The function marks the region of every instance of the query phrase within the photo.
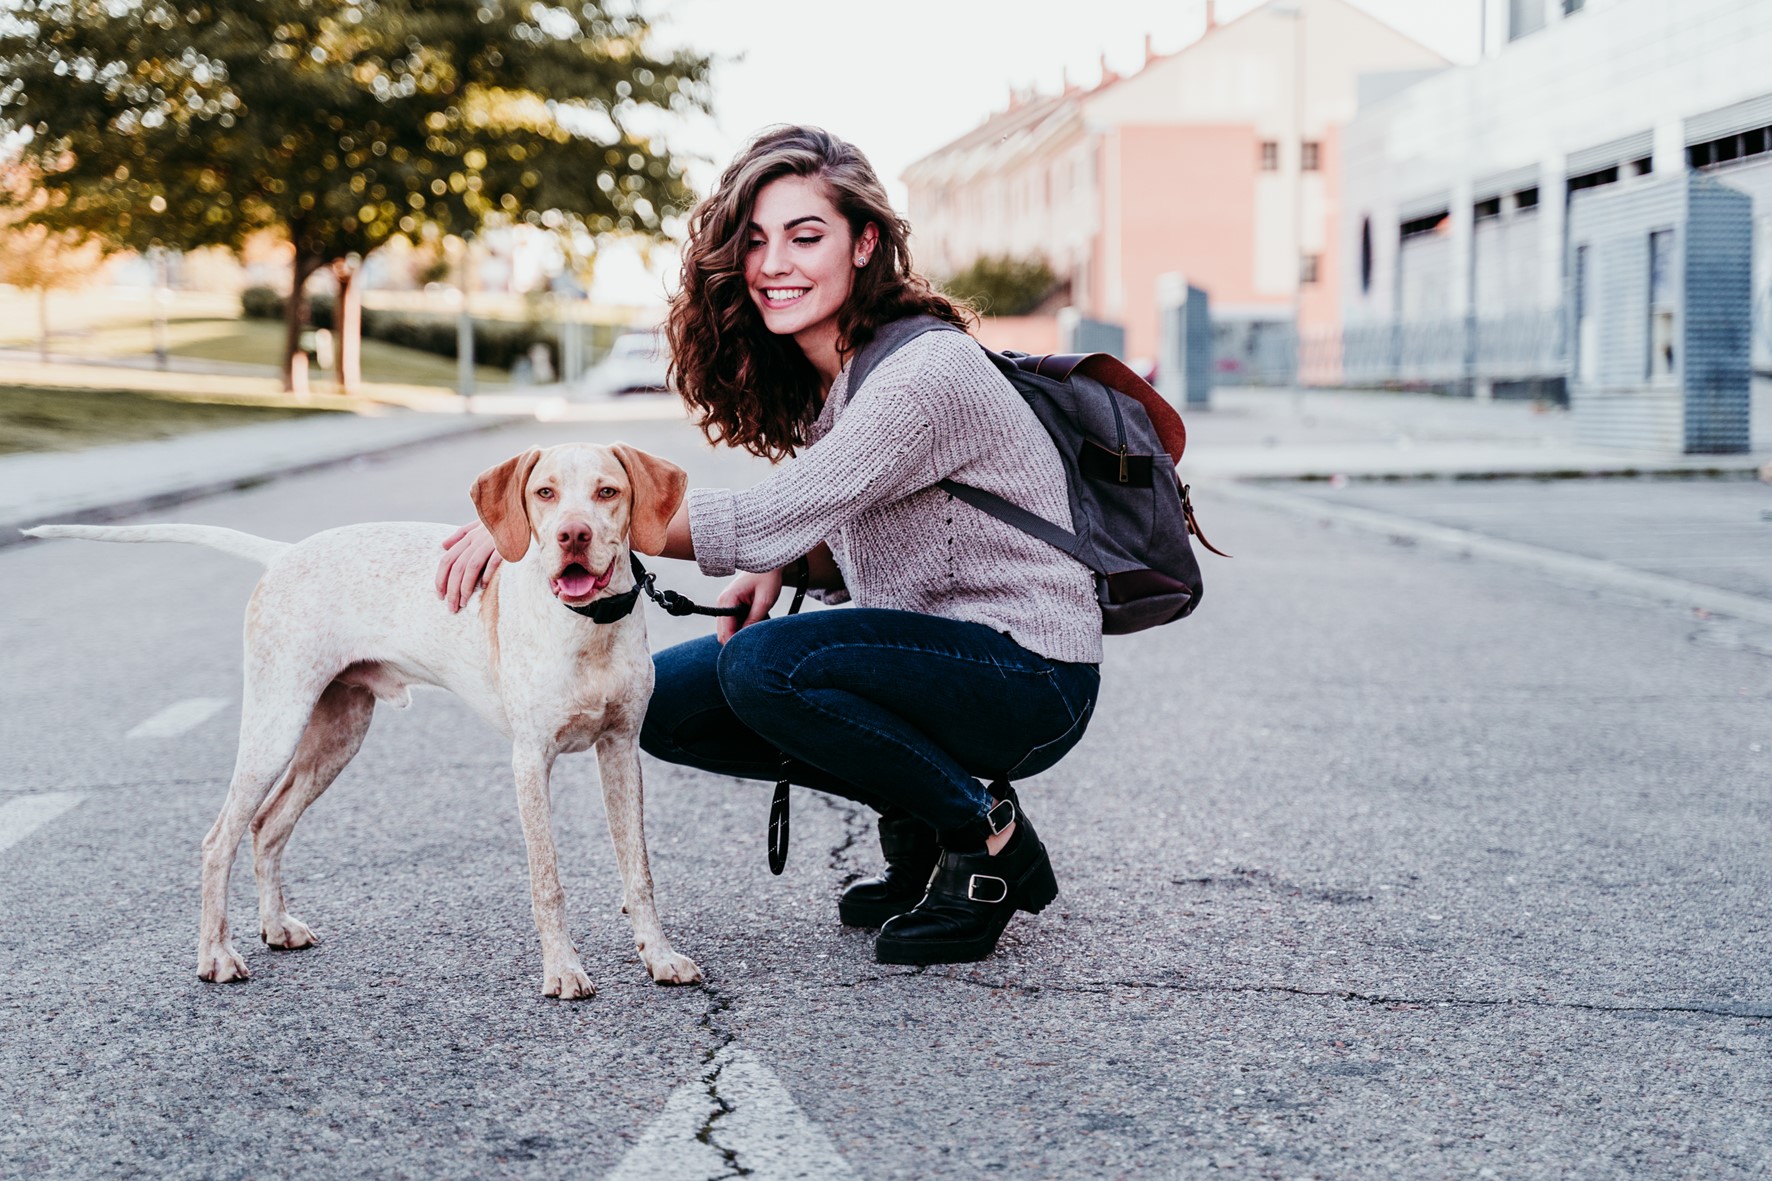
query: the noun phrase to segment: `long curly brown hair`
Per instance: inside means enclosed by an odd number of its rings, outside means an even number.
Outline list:
[[[727,168],[714,192],[692,212],[682,261],[681,286],[671,305],[666,325],[675,384],[709,441],[736,446],[773,461],[794,454],[821,409],[820,377],[792,337],[768,332],[746,286],[744,262],[755,200],[762,187],[783,176],[816,177],[824,182],[830,200],[858,239],[870,223],[877,228],[878,242],[864,266],[856,270],[851,293],[838,318],[840,348],[846,356],[868,344],[880,326],[909,315],[930,314],[966,329],[970,311],[939,293],[913,269],[908,245],[909,227],[892,209],[886,192],[865,157],[854,146],[817,127],[786,126],[763,132]]]

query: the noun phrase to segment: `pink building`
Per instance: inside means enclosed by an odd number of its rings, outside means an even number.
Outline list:
[[[1337,325],[1338,132],[1355,113],[1362,76],[1411,76],[1445,67],[1445,59],[1342,0],[1274,0],[1225,25],[1212,21],[1194,44],[1167,56],[1148,53],[1142,70],[1124,79],[1106,71],[1098,86],[1047,96],[1021,96],[978,128],[913,164],[904,174],[918,262],[936,276],[953,273],[982,255],[1044,256],[1082,316],[1123,325],[1128,358],[1153,358],[1158,352],[1158,278],[1176,272],[1211,294],[1215,317],[1291,321],[1295,299],[1305,329]]]

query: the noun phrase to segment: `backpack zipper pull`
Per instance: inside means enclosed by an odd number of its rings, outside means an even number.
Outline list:
[[[1123,484],[1129,483],[1129,470],[1127,446],[1123,441],[1119,449],[1119,482]]]

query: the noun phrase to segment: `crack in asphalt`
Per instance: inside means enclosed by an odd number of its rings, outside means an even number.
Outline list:
[[[719,1081],[726,1064],[719,1055],[735,1041],[735,1036],[722,1022],[723,1016],[733,1008],[734,1000],[731,995],[704,981],[699,987],[710,1000],[700,1019],[700,1025],[715,1040],[703,1057],[704,1072],[701,1081],[709,1097],[710,1106],[694,1138],[718,1152],[727,1166],[727,1171],[710,1177],[706,1181],[722,1181],[751,1175],[752,1171],[739,1162],[736,1150],[721,1144],[717,1138],[717,1123],[734,1112],[735,1108],[719,1091]]]
[[[1049,984],[1026,984],[1015,981],[998,981],[934,972],[929,978],[997,991],[1011,991],[1034,997],[1044,992],[1103,996],[1117,990],[1145,990],[1205,994],[1262,994],[1338,1000],[1405,1009],[1461,1007],[1478,1008],[1540,1008],[1605,1013],[1681,1013],[1750,1020],[1772,1019],[1772,1003],[1741,1003],[1640,1005],[1516,998],[1421,997],[1394,996],[1343,989],[1317,989],[1275,984],[1204,984],[1169,981],[1107,980]],[[829,987],[852,988],[925,975],[926,969],[920,968],[910,972],[865,976]]]
[[[866,839],[869,831],[868,816],[870,810],[858,803],[820,792],[815,797],[840,816],[844,826],[844,840],[830,849],[827,860],[830,869],[841,875],[839,889],[845,888],[864,875],[847,862],[850,851]]]

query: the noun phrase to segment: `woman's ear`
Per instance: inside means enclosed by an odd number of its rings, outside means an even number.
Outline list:
[[[632,501],[630,523],[630,544],[633,549],[648,555],[660,554],[665,546],[668,525],[683,500],[687,485],[687,473],[675,464],[626,444],[616,443],[610,447],[628,474],[632,488]]]
[[[857,238],[854,247],[854,263],[857,268],[866,267],[878,246],[879,236],[878,225],[869,221]]]
[[[510,562],[519,561],[528,550],[532,535],[526,495],[526,484],[541,455],[539,447],[530,449],[478,475],[472,489],[472,499],[479,517],[491,535],[501,558]]]

